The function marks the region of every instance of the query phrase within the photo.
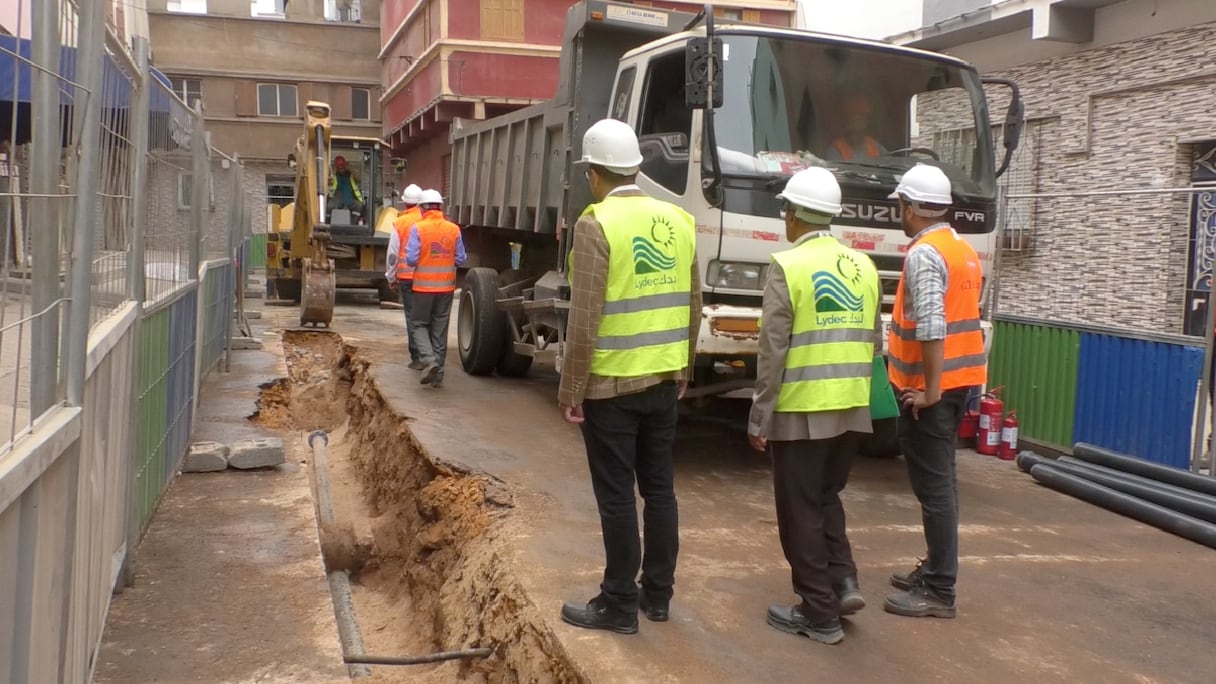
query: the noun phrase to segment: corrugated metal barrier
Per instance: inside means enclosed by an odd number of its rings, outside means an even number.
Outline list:
[[[1005,386],[1001,393],[1007,409],[1017,411],[1023,437],[1065,451],[1082,441],[1171,466],[1189,468],[1196,397],[1204,350],[1197,339],[1074,325],[1010,316],[996,316],[988,387]]]
[[[1073,441],[1093,444],[1179,468],[1189,468],[1197,385],[1203,362],[1203,348],[1172,342],[1131,338],[1108,334],[1086,332],[1081,334],[1081,362],[1079,367],[1076,420]]]

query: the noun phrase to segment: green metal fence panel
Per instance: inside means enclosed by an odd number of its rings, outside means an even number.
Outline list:
[[[990,359],[989,388],[1004,386],[1000,394],[1006,405],[1006,411],[1016,411],[1022,436],[1061,448],[1071,448],[1074,427],[1080,341],[1080,332],[1052,326],[999,320],[994,321],[994,336]]]
[[[253,233],[249,241],[249,247],[246,253],[249,267],[256,269],[264,268],[266,266],[267,254],[267,237],[266,233]]]
[[[145,529],[160,494],[163,440],[167,425],[167,385],[165,381],[168,369],[170,318],[170,307],[164,306],[146,316],[141,327],[139,350],[140,370],[138,390],[140,421],[136,478],[138,495],[137,510],[139,531]]]

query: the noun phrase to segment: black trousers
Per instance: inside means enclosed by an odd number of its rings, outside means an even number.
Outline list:
[[[958,488],[955,454],[959,427],[970,388],[946,390],[937,404],[919,411],[919,417],[915,420],[907,408],[902,407],[898,422],[898,438],[907,466],[911,486],[920,504],[927,551],[923,574],[925,584],[944,599],[953,600],[959,565],[958,527],[959,523]]]
[[[790,565],[794,592],[801,597],[803,614],[815,624],[838,617],[840,606],[833,585],[857,574],[846,530],[845,512],[839,495],[847,483],[853,459],[857,452],[860,436],[850,432],[830,439],[769,442],[779,534],[785,556]]]
[[[666,382],[637,393],[601,400],[586,400],[583,405],[585,421],[581,426],[587,453],[593,488],[599,510],[606,560],[601,589],[606,602],[616,610],[632,613],[638,610],[638,572],[640,567],[642,589],[655,600],[669,600],[673,593],[674,575],[678,551],[678,511],[674,492],[672,457],[677,415],[677,390],[674,382]],[[639,538],[639,527],[634,492],[635,481],[644,503],[643,516],[644,547]]]

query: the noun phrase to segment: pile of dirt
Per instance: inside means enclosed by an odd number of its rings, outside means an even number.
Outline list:
[[[326,568],[348,570],[356,584],[356,613],[364,610],[363,629],[369,645],[406,650],[493,647],[493,656],[430,666],[374,669],[376,681],[526,681],[585,682],[515,578],[497,533],[498,522],[511,512],[501,493],[504,485],[484,475],[459,472],[429,454],[410,431],[407,418],[396,413],[383,398],[368,371],[370,363],[335,333],[287,331],[283,339],[290,378],[284,383],[269,383],[254,421],[281,421],[290,416],[290,427],[300,430],[324,429],[331,432],[328,452],[333,490],[353,479],[362,500],[357,514],[334,494],[337,522],[319,530]]]

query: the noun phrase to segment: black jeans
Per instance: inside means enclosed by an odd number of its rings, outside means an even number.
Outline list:
[[[411,362],[418,361],[422,358],[412,331],[411,323],[413,300],[412,280],[403,280],[397,279],[397,287],[399,296],[399,300],[402,305],[404,314],[408,349]]]
[[[853,459],[858,449],[859,436],[855,433],[845,433],[831,439],[769,442],[773,466],[773,482],[780,540],[786,558],[790,565],[794,592],[801,597],[803,613],[814,625],[839,616],[839,599],[834,590],[834,584],[857,574],[846,532],[845,512],[839,495],[847,483]]]
[[[641,392],[602,400],[586,400],[583,405],[585,420],[581,427],[586,447],[593,488],[599,511],[606,558],[601,590],[606,602],[615,610],[635,614],[638,604],[638,572],[640,566],[642,587],[648,597],[659,601],[670,600],[673,593],[674,575],[678,551],[678,514],[673,482],[672,455],[677,417],[677,390],[674,382],[665,382]],[[640,542],[634,490],[634,481],[644,502],[643,517],[644,550]]]
[[[937,404],[919,411],[919,418],[913,419],[910,410],[902,406],[898,422],[898,438],[907,466],[911,486],[921,506],[927,553],[923,574],[924,583],[942,598],[953,602],[959,564],[958,528],[959,524],[957,472],[955,456],[959,427],[970,388],[946,390]]]
[[[411,327],[410,336],[418,351],[419,359],[426,364],[434,364],[439,367],[434,379],[442,381],[446,355],[446,349],[453,293],[412,292],[412,305],[409,318]]]

